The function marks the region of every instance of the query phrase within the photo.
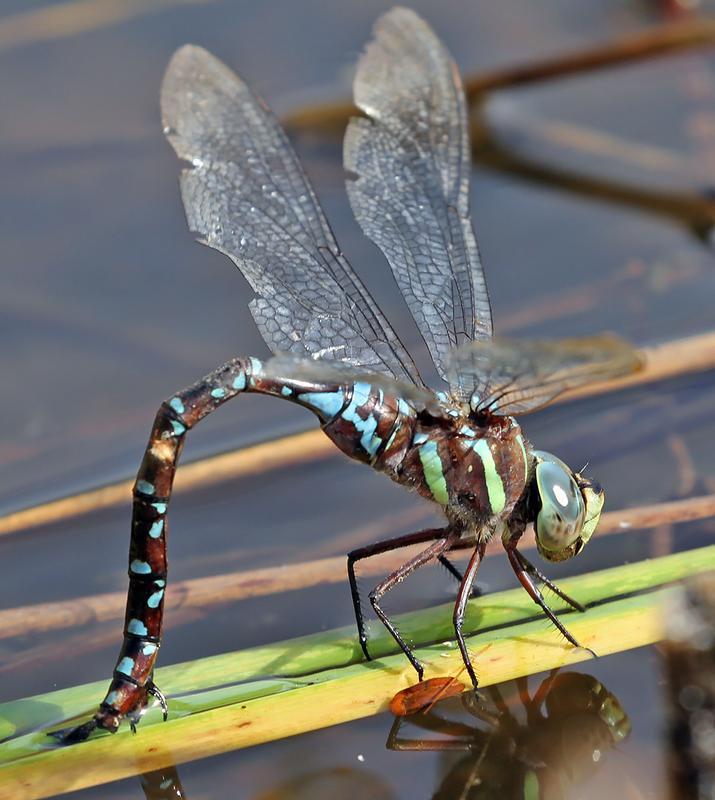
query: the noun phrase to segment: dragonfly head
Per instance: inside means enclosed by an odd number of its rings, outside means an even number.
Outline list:
[[[599,521],[604,499],[604,491],[598,484],[584,477],[579,473],[573,473],[567,465],[556,457],[543,451],[534,451],[535,467],[532,488],[534,523],[537,547],[543,558],[552,561],[562,561],[577,555],[591,538]]]

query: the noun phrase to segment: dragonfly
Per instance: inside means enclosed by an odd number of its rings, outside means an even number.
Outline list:
[[[167,575],[167,511],[178,461],[188,432],[205,417],[242,392],[276,396],[312,411],[324,432],[342,452],[442,507],[446,524],[358,549],[348,555],[348,573],[360,644],[366,658],[371,658],[355,570],[358,561],[406,546],[423,546],[368,594],[370,603],[422,680],[424,668],[383,609],[382,598],[403,579],[430,562],[441,561],[460,581],[454,612],[455,635],[472,684],[478,683],[462,631],[465,610],[488,540],[499,535],[517,579],[573,647],[579,645],[545,602],[540,586],[545,584],[575,610],[585,609],[548,580],[516,547],[528,524],[534,523],[538,552],[551,562],[577,555],[593,535],[605,498],[601,487],[551,454],[532,448],[513,415],[538,410],[567,389],[631,372],[641,365],[636,350],[617,337],[606,335],[555,342],[493,338],[490,301],[470,215],[470,154],[466,103],[459,73],[443,43],[415,12],[397,7],[378,19],[372,40],[359,61],[354,84],[355,103],[365,115],[349,121],[343,150],[349,198],[357,222],[386,258],[443,385],[436,391],[423,380],[414,361],[342,252],[288,138],[267,106],[225,65],[200,47],[185,45],[171,59],[160,91],[164,133],[185,166],[179,181],[188,224],[203,243],[230,257],[255,293],[248,307],[273,357],[236,357],[160,405],[134,487],[127,604],[123,642],[108,692],[92,720],[69,731],[65,741],[83,740],[97,727],[114,733],[126,717],[133,727],[154,697],[167,714],[166,701],[152,679],[160,643]],[[449,560],[448,554],[464,549],[472,551],[463,575]]]

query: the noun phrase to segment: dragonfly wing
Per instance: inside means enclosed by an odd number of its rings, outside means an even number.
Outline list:
[[[615,336],[603,335],[594,337],[553,341],[496,339],[468,344],[453,352],[450,367],[457,374],[471,377],[475,392],[470,402],[474,410],[502,415],[521,414],[536,410],[547,404],[564,391],[587,384],[632,373],[642,367],[642,357],[632,346]]]
[[[201,234],[201,242],[230,256],[257,294],[249,306],[263,337],[273,352],[290,352],[309,357],[335,359],[421,385],[415,364],[339,249],[310,184],[286,136],[272,113],[231,70],[203,49],[185,45],[172,58],[162,86],[161,102],[165,133],[180,158],[190,163],[181,176],[182,196],[190,229]]]
[[[374,38],[359,62],[354,85],[355,102],[369,118],[352,119],[345,137],[344,158],[346,169],[358,176],[347,184],[353,212],[365,233],[384,253],[442,378],[451,381],[454,395],[471,394],[471,386],[462,386],[462,376],[454,369],[448,374],[448,352],[466,341],[490,339],[492,332],[491,309],[478,249],[469,214],[469,179],[471,164],[465,99],[458,71],[444,46],[425,22],[409,9],[397,8],[382,16],[375,26]]]

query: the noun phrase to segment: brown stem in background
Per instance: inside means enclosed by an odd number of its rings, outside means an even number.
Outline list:
[[[165,8],[177,5],[203,3],[209,0],[154,0],[150,2],[143,0],[103,0],[99,3],[94,0],[70,0],[66,2],[53,4],[14,14],[4,15],[0,20],[0,52],[41,42],[52,41],[110,27],[144,15],[153,14]]]
[[[715,20],[699,19],[682,23],[669,23],[602,45],[525,64],[486,71],[463,81],[469,102],[476,103],[488,92],[543,81],[563,78],[599,69],[612,68],[637,61],[715,45]],[[288,130],[305,131],[342,132],[350,116],[360,113],[350,101],[306,107],[283,117],[283,123]]]
[[[471,132],[473,161],[485,167],[583,196],[624,206],[660,216],[686,226],[701,240],[707,239],[715,225],[715,202],[694,192],[663,191],[566,170],[527,159],[511,151],[486,129],[482,117],[474,118]],[[645,32],[625,37],[615,42],[527,64],[489,71],[464,80],[469,101],[475,106],[491,91],[529,84],[549,79],[562,78],[597,69],[612,68],[628,63],[715,44],[715,20],[700,20],[662,25]],[[342,134],[349,117],[361,113],[350,103],[336,103],[303,108],[284,117],[284,125],[290,131],[336,136]]]
[[[481,121],[471,126],[473,161],[484,167],[536,183],[591,199],[622,206],[654,215],[685,226],[700,240],[707,241],[715,225],[715,201],[691,191],[678,191],[656,190],[593,175],[566,170],[521,156],[498,141]]]
[[[185,489],[194,489],[247,475],[256,475],[279,468],[308,463],[332,456],[338,452],[333,444],[319,431],[308,431],[185,464],[177,473],[176,486]],[[134,478],[52,501],[0,517],[0,535],[8,534],[34,527],[53,523],[129,502],[134,481]]]
[[[667,23],[636,34],[632,34],[612,42],[521,65],[492,70],[465,80],[465,90],[470,101],[474,101],[487,92],[549,80],[565,78],[582,73],[600,69],[616,67],[633,62],[715,44],[715,20],[698,19],[681,23]]]
[[[166,608],[172,610],[172,617],[179,608],[183,611],[233,602],[241,599],[264,596],[321,585],[346,582],[346,556],[339,556],[298,563],[175,582],[166,598]],[[0,638],[67,628],[119,619],[123,616],[126,591],[120,591],[64,601],[38,604],[0,611]],[[608,535],[633,529],[644,530],[668,524],[715,517],[715,494],[700,497],[605,513],[595,535]],[[363,576],[383,575],[401,564],[406,557],[405,549],[365,562],[361,572]],[[488,556],[503,552],[500,541],[492,540],[487,552]],[[534,548],[533,535],[527,534],[522,541],[525,549]]]

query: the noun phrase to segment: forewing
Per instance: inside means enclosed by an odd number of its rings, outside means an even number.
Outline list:
[[[471,376],[475,394],[471,404],[475,410],[506,415],[527,413],[543,407],[564,391],[594,382],[629,374],[641,368],[643,359],[629,344],[615,336],[603,335],[589,338],[544,341],[497,339],[466,345],[453,353],[450,369],[463,376]],[[471,398],[465,395],[461,400],[468,402]]]
[[[411,382],[420,382],[416,368],[402,344],[341,253],[309,183],[286,136],[269,110],[232,71],[202,48],[186,45],[172,57],[162,87],[161,103],[165,133],[179,156],[191,164],[181,175],[182,196],[190,228],[201,235],[201,241],[231,257],[257,294],[249,306],[261,333],[270,349],[316,358],[335,359]]]
[[[447,372],[448,352],[466,341],[490,339],[492,332],[491,310],[477,245],[469,216],[469,178],[471,165],[465,100],[459,74],[446,49],[426,23],[412,11],[397,7],[380,18],[375,27],[374,38],[359,62],[354,85],[355,102],[369,118],[352,119],[345,137],[344,158],[346,168],[358,176],[347,185],[353,211],[364,232],[384,253],[441,376],[453,382],[453,393],[462,394],[467,390],[458,371]]]

